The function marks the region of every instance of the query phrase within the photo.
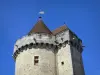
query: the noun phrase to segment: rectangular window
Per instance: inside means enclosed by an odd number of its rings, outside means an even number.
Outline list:
[[[39,56],[34,56],[34,58],[35,60],[39,58]]]
[[[39,60],[34,60],[34,65],[38,65]]]
[[[39,61],[39,56],[34,56],[34,65],[38,65]]]
[[[62,60],[61,64],[64,65],[64,62]]]

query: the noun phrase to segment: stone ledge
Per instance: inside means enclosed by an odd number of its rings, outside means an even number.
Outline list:
[[[13,55],[13,56],[15,60],[18,55],[19,54],[25,50],[35,48],[45,48],[49,49],[47,48],[55,50],[56,48],[57,50],[57,45],[46,43],[32,43],[28,44],[27,44],[23,46],[22,46],[15,51]]]
[[[21,53],[19,52],[23,52],[25,50],[35,48],[42,48],[40,49],[45,48],[53,49],[55,51],[56,48],[56,52],[60,49],[62,48],[60,47],[66,47],[67,44],[73,47],[75,46],[70,42],[72,41],[67,40],[62,43],[57,43],[56,45],[54,44],[46,43],[40,42],[42,43],[39,42],[27,44],[23,46],[22,46],[16,50],[15,51],[13,55],[13,56],[15,60],[18,55],[19,54]],[[82,51],[81,47],[80,49],[76,49],[81,53]],[[76,48],[77,48],[77,47],[76,46]]]

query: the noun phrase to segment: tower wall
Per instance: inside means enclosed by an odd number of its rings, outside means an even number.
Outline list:
[[[23,51],[23,53],[20,53],[17,58],[16,61],[16,68],[15,72],[16,74],[14,75],[55,75],[55,56],[53,51],[51,50],[53,49],[38,49],[40,48],[34,49],[35,48],[31,49],[26,50],[28,51]],[[39,56],[39,61],[37,65],[34,65],[34,56]]]
[[[54,37],[50,35],[42,34],[40,38],[40,34],[33,34],[35,35],[27,36],[26,36],[22,38],[16,42],[17,47],[17,49],[15,45],[15,47],[14,54],[15,61],[16,59],[15,75],[56,75],[56,70],[55,66],[56,67],[55,63],[56,63],[54,49],[55,51],[56,46],[54,44],[55,37]],[[35,56],[37,61],[37,55],[38,57],[38,64],[36,60],[36,64],[35,62]],[[34,39],[35,37],[35,41]]]
[[[82,46],[82,42],[77,36],[77,35],[70,31],[69,33],[70,35],[70,44],[71,54],[72,58],[73,70],[74,75],[85,75],[84,70],[82,58],[82,53],[83,49]]]
[[[71,47],[72,57],[73,65],[74,75],[85,75],[84,70],[83,64],[82,57],[81,53],[75,48],[73,47]]]
[[[14,46],[14,51],[13,56],[16,62],[15,73],[15,75],[85,75],[83,66],[82,57],[81,52],[82,54],[82,41],[73,33],[68,29],[65,29],[59,32],[59,28],[58,30],[59,33],[55,34],[57,35],[53,35],[45,33],[33,33],[29,35],[23,37],[16,41],[16,44]],[[63,29],[62,27],[61,29]]]
[[[64,31],[56,35],[56,40],[60,43],[58,44],[62,44],[60,45],[62,46],[58,45],[58,51],[56,55],[56,59],[57,63],[56,62],[57,68],[57,75],[73,75],[73,69],[72,64],[71,51],[70,46],[68,42],[70,38],[69,37],[69,30],[65,30],[67,31]],[[60,39],[63,38],[63,40]]]

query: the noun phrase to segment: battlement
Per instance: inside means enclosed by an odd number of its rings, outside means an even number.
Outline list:
[[[16,43],[14,47],[14,54],[13,52],[14,56],[15,59],[20,52],[23,52],[23,50],[27,50],[29,47],[29,49],[34,48],[57,48],[56,45],[55,40],[55,36],[49,34],[41,33],[33,33],[35,34],[25,36],[16,41]]]
[[[68,31],[64,31],[59,34],[55,35],[56,36],[44,33],[36,33],[29,35],[27,35],[23,37],[16,41],[16,43],[14,49],[14,54],[13,52],[15,60],[17,56],[20,52],[23,52],[23,50],[27,50],[29,47],[29,49],[34,48],[56,48],[56,50],[62,47],[65,47],[66,45],[67,44],[75,48],[81,53],[82,51],[82,47],[80,43],[75,43],[78,42],[74,40],[74,42],[71,38],[70,40],[69,31],[67,30]]]
[[[15,46],[14,53],[17,49],[18,48],[19,48],[27,44],[34,43],[45,43],[54,44],[55,46],[55,41],[54,43],[55,39],[55,36],[49,34],[41,33],[35,33],[31,35],[27,35],[23,37],[22,38],[17,40]]]

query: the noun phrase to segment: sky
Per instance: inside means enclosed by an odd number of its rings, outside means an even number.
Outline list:
[[[53,30],[58,27],[64,24],[64,21],[68,27],[74,32],[78,35],[79,38],[81,38],[85,47],[83,53],[82,52],[84,66],[85,72],[86,75],[100,75],[100,0],[0,0],[0,49],[0,75],[14,75],[15,73],[15,64],[14,60],[12,56],[14,47],[14,42],[15,44],[16,40],[27,34],[38,20],[38,18],[40,15],[38,14],[40,10],[42,10],[46,13],[43,15],[42,14],[42,18],[45,23],[50,29],[51,30]]]

